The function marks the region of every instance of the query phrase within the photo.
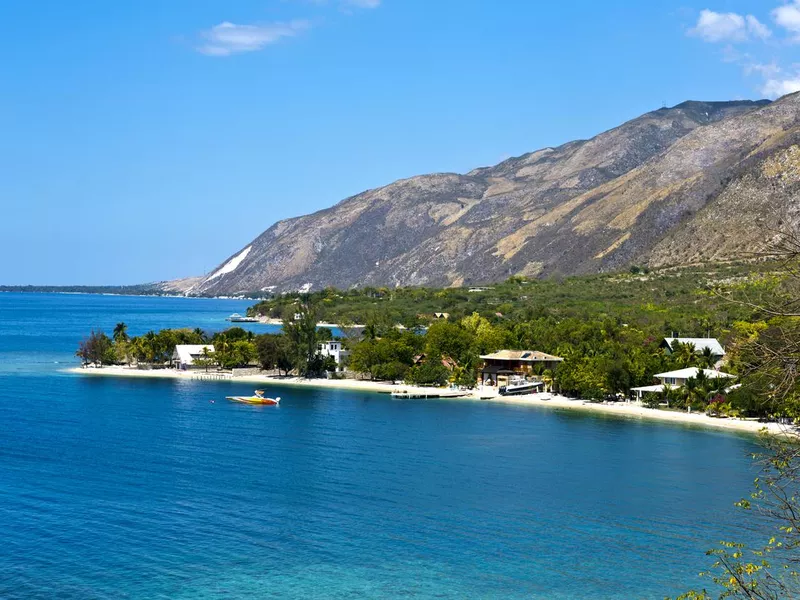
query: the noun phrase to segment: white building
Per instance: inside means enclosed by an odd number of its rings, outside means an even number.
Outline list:
[[[332,357],[335,361],[337,365],[337,372],[343,372],[345,369],[345,361],[350,352],[345,350],[341,341],[328,341],[318,344],[318,351],[321,356],[326,357]]]
[[[213,345],[177,345],[173,353],[172,360],[172,365],[176,368],[182,370],[188,370],[194,366],[194,360],[204,355],[204,349],[207,349],[207,354],[211,354],[215,351]]]
[[[647,386],[631,389],[636,393],[637,399],[641,400],[643,395],[647,393],[662,393],[668,388],[679,388],[684,387],[688,379],[696,379],[701,371],[704,373],[707,379],[732,379],[736,376],[729,374],[714,370],[696,368],[694,367],[658,374],[654,376],[662,382],[658,385]]]
[[[665,338],[661,345],[669,355],[673,353],[673,344],[676,342],[693,346],[696,353],[701,355],[708,349],[716,362],[720,361],[725,355],[725,350],[719,341],[714,338]]]

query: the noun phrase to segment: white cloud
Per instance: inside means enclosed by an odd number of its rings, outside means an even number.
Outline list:
[[[689,35],[700,38],[707,42],[713,43],[722,42],[745,42],[752,38],[765,39],[771,36],[771,30],[752,15],[743,16],[736,13],[720,13],[706,9],[701,11],[698,21],[695,27],[689,30]]]
[[[776,23],[790,32],[795,36],[793,42],[800,42],[800,0],[795,0],[777,8],[771,13]]]
[[[762,94],[770,98],[777,98],[789,94],[800,91],[800,72],[796,76],[786,79],[771,79],[767,80],[761,89]]]
[[[709,10],[702,10],[697,25],[689,31],[690,35],[698,37],[708,42],[735,41],[743,41],[747,39],[746,30],[746,24],[745,20],[742,16],[735,13],[719,13]]]
[[[772,32],[768,26],[760,22],[757,18],[752,15],[747,15],[746,18],[748,32],[754,37],[759,39],[766,40],[772,36]]]
[[[724,44],[721,50],[721,59],[725,62],[738,65],[745,76],[754,77],[760,80],[756,89],[766,97],[775,98],[800,91],[800,64],[791,64],[787,50],[790,44],[800,44],[800,0],[771,0],[782,4],[770,12],[773,20],[779,28],[774,31],[751,14],[743,15],[732,12],[720,13],[707,9],[701,11],[697,24],[687,32],[689,36],[697,37],[707,42]],[[757,45],[752,43],[743,49],[742,42],[762,42]]]
[[[293,37],[310,27],[310,22],[302,20],[296,20],[285,23],[275,23],[260,25],[240,25],[228,22],[218,24],[200,34],[205,42],[196,48],[201,53],[213,56],[224,56],[261,50],[267,46],[277,43],[286,38]]]
[[[766,64],[760,63],[748,63],[744,65],[744,71],[746,75],[750,75],[756,73],[766,78],[773,78],[780,74],[782,69],[774,62]]]

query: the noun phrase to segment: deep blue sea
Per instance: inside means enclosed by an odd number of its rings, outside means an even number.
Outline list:
[[[376,394],[283,389],[281,407],[253,407],[225,402],[225,395],[248,390],[240,384],[90,378],[65,373],[80,338],[93,328],[110,331],[118,320],[128,323],[131,335],[165,327],[226,328],[225,317],[248,306],[239,301],[71,295],[0,294],[0,598],[119,599],[369,598],[460,599],[660,599],[698,585],[697,573],[710,563],[703,553],[720,539],[748,535],[733,502],[748,493],[753,476],[748,455],[756,448],[752,438],[699,429],[476,402],[398,401]]]

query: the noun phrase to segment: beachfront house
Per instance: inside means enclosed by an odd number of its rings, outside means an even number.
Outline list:
[[[195,360],[214,353],[214,345],[177,345],[172,356],[171,365],[180,370],[188,370],[197,367]],[[203,352],[205,348],[207,351]]]
[[[684,387],[689,379],[697,379],[698,375],[703,372],[707,379],[732,379],[736,377],[730,374],[715,370],[692,367],[679,370],[658,374],[653,377],[660,380],[660,384],[635,388],[630,391],[635,393],[637,400],[641,400],[644,395],[650,393],[662,393],[668,388],[679,388]]]
[[[540,380],[539,375],[544,370],[554,371],[564,359],[559,357],[536,351],[501,350],[492,354],[481,356],[483,363],[480,369],[479,382],[482,386],[499,387],[507,386],[510,382],[522,379],[532,381]]]
[[[341,341],[326,341],[318,344],[318,351],[320,355],[326,358],[329,357],[333,358],[337,366],[336,372],[343,372],[346,367],[346,359],[349,355],[349,351],[345,350]]]
[[[676,342],[693,346],[695,353],[702,354],[708,351],[716,364],[723,359],[725,355],[725,350],[719,341],[714,338],[665,338],[661,344],[667,354],[673,354]]]

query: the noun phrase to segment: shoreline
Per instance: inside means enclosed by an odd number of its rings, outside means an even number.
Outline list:
[[[262,325],[283,326],[283,319],[260,316],[258,315],[256,323]],[[340,325],[326,322],[320,322],[316,324],[318,328],[336,329],[340,329]],[[348,327],[348,329],[364,329],[366,325],[353,325]],[[233,325],[237,325],[234,322]]]
[[[753,420],[712,418],[702,413],[689,413],[652,409],[630,403],[595,403],[556,395],[502,396],[475,391],[462,396],[440,398],[449,401],[466,401],[576,411],[623,418],[702,427],[741,433],[758,434],[765,430],[772,435],[789,436],[800,436],[788,426],[777,423],[763,423]],[[381,382],[341,379],[305,379],[293,377],[278,377],[263,375],[244,375],[210,380],[237,383],[250,383],[262,386],[276,386],[353,391],[387,394],[399,389],[412,392],[431,392],[431,388],[418,388]],[[119,367],[86,368],[75,367],[63,370],[68,373],[87,376],[203,381],[205,373],[170,370],[142,370]]]

